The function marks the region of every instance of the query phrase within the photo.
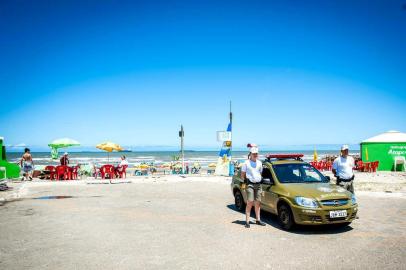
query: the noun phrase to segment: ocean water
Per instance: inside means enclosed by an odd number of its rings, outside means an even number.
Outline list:
[[[69,153],[70,161],[71,164],[86,164],[90,163],[97,164],[104,164],[108,163],[112,164],[119,163],[121,155],[125,155],[130,165],[134,165],[142,163],[153,163],[157,165],[172,161],[173,161],[173,157],[179,155],[179,152],[167,151],[148,151],[144,152],[113,152],[108,154],[105,152],[73,152]],[[185,162],[191,165],[196,162],[200,163],[203,168],[212,162],[216,163],[218,158],[218,151],[187,151],[185,154]],[[54,165],[59,163],[59,160],[52,160],[49,152],[32,152],[34,164],[39,165]],[[304,151],[296,150],[298,151],[263,151],[260,155],[260,159],[264,159],[266,154],[271,153],[300,153],[304,154],[304,161],[311,161],[313,158],[313,151],[308,150]],[[232,160],[246,160],[248,152],[246,151],[233,151]],[[7,158],[9,162],[18,163],[23,153],[7,153]],[[339,154],[338,150],[325,150],[321,151],[317,151],[319,159],[327,155],[337,155]],[[351,153],[353,156],[359,153]]]

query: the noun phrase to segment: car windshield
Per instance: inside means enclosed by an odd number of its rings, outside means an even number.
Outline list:
[[[273,167],[275,173],[280,183],[307,183],[324,182],[328,182],[327,178],[322,175],[322,174],[309,164],[305,163],[297,163],[293,164],[274,164]]]

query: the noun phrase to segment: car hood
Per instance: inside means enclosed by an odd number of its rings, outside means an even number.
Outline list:
[[[298,196],[310,198],[313,198],[317,200],[342,199],[351,199],[351,193],[343,188],[333,184],[329,183],[286,183],[288,184],[283,184],[286,195],[290,197],[294,197]]]

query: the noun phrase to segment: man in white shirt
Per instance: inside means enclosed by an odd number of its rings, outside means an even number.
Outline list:
[[[249,158],[244,163],[241,170],[242,171],[241,176],[247,183],[246,193],[247,193],[246,218],[246,222],[245,227],[250,228],[249,218],[250,220],[251,209],[254,203],[256,218],[256,224],[261,226],[265,226],[265,223],[260,220],[260,208],[262,188],[261,189],[262,173],[262,162],[256,158],[258,158],[258,147],[253,145],[250,149]]]
[[[339,185],[351,192],[354,193],[353,182],[354,178],[353,167],[355,166],[354,159],[350,156],[348,154],[349,152],[348,145],[343,145],[341,148],[341,155],[334,160],[332,168],[332,171],[334,175],[337,179],[337,185]]]
[[[120,167],[127,165],[128,167],[128,162],[125,156],[123,155],[121,158],[121,160],[119,166]]]
[[[125,169],[126,168],[128,167],[128,162],[125,156],[123,155],[121,158],[121,160],[117,167],[115,167],[116,176],[118,177]]]

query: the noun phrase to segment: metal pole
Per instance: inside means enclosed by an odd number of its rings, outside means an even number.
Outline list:
[[[232,128],[233,130],[232,123],[232,108],[231,99],[230,102],[230,110],[229,114],[231,129],[230,133],[231,133],[230,139],[231,143],[230,148],[230,161],[229,168],[231,168],[232,160],[232,148],[233,144],[232,139]],[[229,169],[229,174],[232,175],[233,175],[234,172],[231,172]]]
[[[181,125],[180,138],[181,136],[181,150],[182,166],[182,173],[183,175],[185,171],[184,162],[184,134],[183,125]]]

